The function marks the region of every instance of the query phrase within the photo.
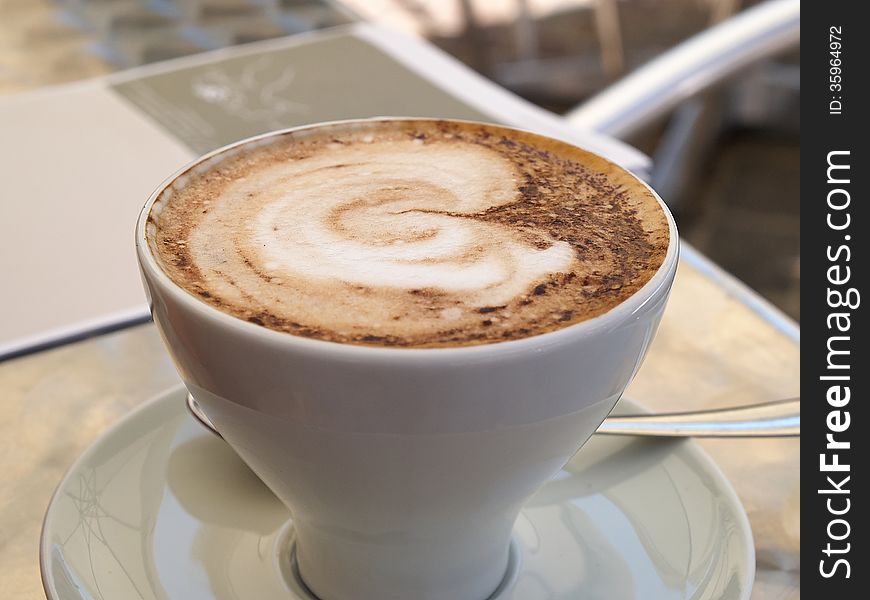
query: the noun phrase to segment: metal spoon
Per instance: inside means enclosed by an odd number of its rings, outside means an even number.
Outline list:
[[[793,398],[785,400],[728,408],[688,412],[624,416],[609,416],[596,431],[601,434],[685,437],[800,437],[800,398]]]
[[[800,398],[730,408],[701,411],[674,413],[621,416],[611,416],[605,419],[597,431],[598,434],[619,435],[681,437],[796,437],[800,435]],[[187,394],[187,405],[190,412],[200,423],[216,435],[220,435],[193,397]]]

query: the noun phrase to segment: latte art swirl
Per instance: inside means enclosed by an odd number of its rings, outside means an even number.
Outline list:
[[[411,120],[332,125],[287,135],[212,159],[155,202],[149,215],[149,242],[167,274],[190,292],[237,317],[281,331],[333,341],[404,346],[437,346],[498,341],[540,333],[600,314],[645,283],[662,262],[669,232],[663,212],[649,192],[626,173],[605,174],[573,159],[582,156],[598,167],[611,165],[566,144],[492,126]]]
[[[552,273],[569,271],[574,255],[569,244],[559,241],[539,250],[511,228],[474,219],[474,215],[517,199],[516,176],[510,163],[486,148],[465,147],[431,150],[409,141],[373,155],[360,148],[339,149],[325,156],[301,161],[291,168],[279,167],[258,177],[255,185],[246,180],[228,188],[226,193],[241,198],[252,193],[261,198],[269,197],[252,217],[243,235],[236,238],[240,253],[265,277],[300,278],[310,285],[333,285],[337,281],[369,288],[385,287],[407,292],[424,289],[461,294],[465,302],[478,305],[506,304]],[[213,213],[209,219],[222,218]]]

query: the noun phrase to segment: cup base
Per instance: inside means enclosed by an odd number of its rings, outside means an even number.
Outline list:
[[[297,557],[297,540],[292,521],[285,524],[275,541],[277,567],[287,587],[301,600],[321,600],[306,584],[300,572]],[[512,534],[508,552],[508,561],[504,576],[495,591],[484,600],[507,600],[510,596],[520,574],[522,565],[522,556],[521,545],[514,534]]]

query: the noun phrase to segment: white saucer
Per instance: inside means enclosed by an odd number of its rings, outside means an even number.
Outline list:
[[[311,600],[294,571],[291,514],[223,442],[204,429],[186,412],[184,387],[176,387],[149,402],[108,431],[73,465],[56,491],[45,517],[40,550],[43,582],[49,600]],[[718,469],[693,442],[594,436],[565,468],[529,501],[515,527],[512,567],[497,600],[618,600],[641,599],[748,600],[754,576],[754,551],[748,521],[735,494]]]

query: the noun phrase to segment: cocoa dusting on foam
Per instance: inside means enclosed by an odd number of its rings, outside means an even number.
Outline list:
[[[438,347],[482,344],[521,338],[559,329],[602,314],[635,293],[655,274],[665,258],[669,237],[668,219],[651,192],[634,178],[604,160],[569,145],[532,134],[490,126],[442,121],[398,120],[327,126],[278,136],[267,143],[231,152],[190,173],[184,185],[163,193],[149,213],[148,242],[161,267],[177,284],[216,308],[260,326],[305,337],[345,343],[403,347]]]

